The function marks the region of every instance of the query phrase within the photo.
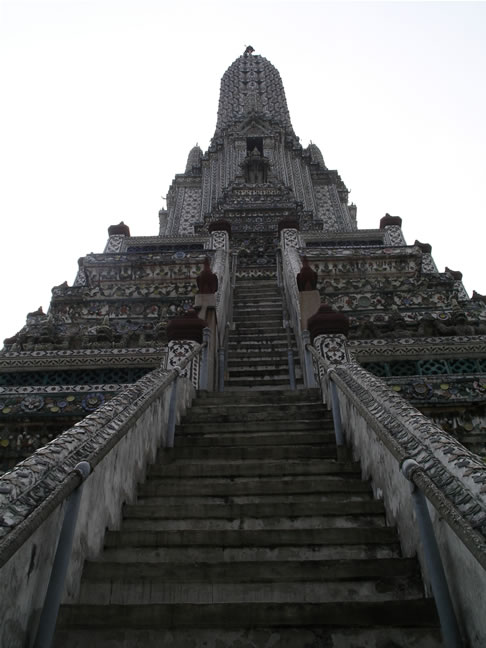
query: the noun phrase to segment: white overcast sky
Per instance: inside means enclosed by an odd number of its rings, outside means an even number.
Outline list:
[[[23,327],[26,313],[41,306],[47,311],[52,286],[74,281],[79,256],[104,250],[108,226],[124,220],[134,235],[155,235],[158,230],[158,211],[175,174],[184,171],[188,152],[197,141],[205,151],[214,132],[221,75],[249,43],[281,71],[294,130],[305,147],[311,139],[320,147],[328,167],[338,170],[358,207],[358,223],[361,228],[376,228],[385,212],[401,216],[407,242],[430,242],[440,271],[446,266],[463,272],[466,289],[486,293],[483,265],[485,253],[486,103],[486,4],[482,2],[342,2],[266,0],[187,1],[139,0],[0,0],[0,271],[1,293],[0,342]]]

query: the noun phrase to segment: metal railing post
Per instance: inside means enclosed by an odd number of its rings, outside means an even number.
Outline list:
[[[291,337],[289,320],[287,318],[284,323],[286,331],[287,337],[287,350],[288,362],[289,382],[291,390],[296,390],[295,367],[292,347],[291,342]],[[288,315],[286,312],[286,316]]]
[[[179,375],[180,375],[178,368],[176,368],[177,374],[173,382],[171,392],[169,405],[168,426],[166,448],[174,448],[174,442],[176,419],[176,411],[177,391]]]
[[[315,378],[311,354],[307,346],[310,345],[310,332],[306,329],[302,331],[302,343],[303,341],[305,372],[304,370],[305,378],[305,386],[308,388],[313,388],[317,386]]]
[[[327,371],[330,389],[332,412],[338,459],[340,459],[345,453],[345,442],[342,423],[339,399],[336,385]]]
[[[209,364],[208,360],[209,356],[209,345],[211,334],[211,330],[207,327],[203,329],[203,347],[199,379],[199,390],[208,390],[208,382]]]
[[[82,481],[67,499],[66,508],[52,569],[35,641],[34,648],[50,648],[52,643],[58,614],[65,583],[67,572],[72,551],[73,540],[82,492],[82,485],[91,472],[91,467],[88,462],[84,461],[77,464],[73,470],[80,475]]]
[[[223,393],[224,389],[224,385],[225,365],[225,351],[224,347],[220,347],[218,354],[218,391]]]
[[[440,622],[444,644],[448,648],[462,648],[463,645],[451,599],[446,579],[425,496],[413,481],[413,473],[420,466],[414,459],[408,458],[401,463],[401,471],[407,479],[411,482],[413,503],[419,529],[420,536],[424,550],[425,559]]]

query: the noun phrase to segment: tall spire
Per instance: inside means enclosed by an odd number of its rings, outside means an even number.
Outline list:
[[[242,121],[252,114],[256,114],[275,121],[283,128],[293,133],[284,90],[281,78],[277,69],[265,57],[245,53],[233,62],[222,77],[217,122],[215,136]]]

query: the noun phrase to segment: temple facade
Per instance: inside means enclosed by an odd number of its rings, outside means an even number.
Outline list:
[[[486,353],[486,299],[475,292],[470,299],[463,286],[460,272],[436,269],[430,243],[405,243],[399,217],[385,215],[375,230],[357,228],[357,206],[348,203],[348,191],[337,171],[328,168],[316,143],[303,147],[292,127],[280,74],[265,57],[248,53],[236,59],[222,77],[216,129],[207,152],[196,146],[189,152],[185,173],[177,174],[167,194],[167,209],[159,212],[159,231],[152,236],[132,237],[125,223],[110,227],[105,251],[81,257],[75,281],[54,287],[49,311],[28,313],[25,327],[6,341],[0,355],[0,466],[4,471],[164,361],[167,323],[193,306],[197,277],[207,256],[214,266],[215,251],[226,246],[231,253],[237,276],[278,280],[279,231],[287,229],[287,245],[294,248],[293,272],[300,271],[300,258],[305,255],[316,274],[320,300],[349,317],[349,348],[354,358],[477,453],[485,453]]]

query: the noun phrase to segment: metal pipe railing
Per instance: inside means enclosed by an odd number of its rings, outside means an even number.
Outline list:
[[[440,622],[445,648],[462,648],[463,644],[457,620],[451,599],[440,554],[429,513],[426,500],[426,496],[416,481],[416,477],[420,474],[428,480],[430,480],[422,468],[414,459],[406,458],[400,463],[400,469],[402,473],[412,484],[411,494],[414,508],[416,513],[420,539],[424,550],[425,561]],[[307,343],[306,348],[312,355],[319,365],[325,370],[329,383],[332,410],[335,427],[336,442],[338,446],[344,447],[344,438],[337,386],[332,377],[334,370],[311,345]]]
[[[445,574],[426,501],[425,495],[413,481],[413,473],[418,470],[423,470],[413,458],[407,458],[401,465],[401,472],[411,483],[411,493],[419,531],[423,546],[425,559],[442,631],[445,648],[459,648],[463,645]]]
[[[232,328],[233,312],[233,298],[236,282],[236,275],[238,256],[238,252],[234,251],[231,255],[230,282],[230,289],[226,319],[222,343],[221,342],[218,351],[218,392],[224,392],[224,381],[226,370],[228,353],[229,335]]]
[[[53,563],[49,582],[33,648],[50,648],[52,643],[58,614],[71,555],[75,529],[78,516],[83,484],[91,472],[91,467],[88,462],[84,461],[77,464],[73,472],[79,475],[80,483],[67,499],[65,513]]]
[[[316,382],[311,352],[310,349],[312,349],[310,342],[310,332],[306,329],[302,331],[302,344],[304,352],[304,368],[305,386],[308,388],[314,388],[318,386],[317,382]]]

